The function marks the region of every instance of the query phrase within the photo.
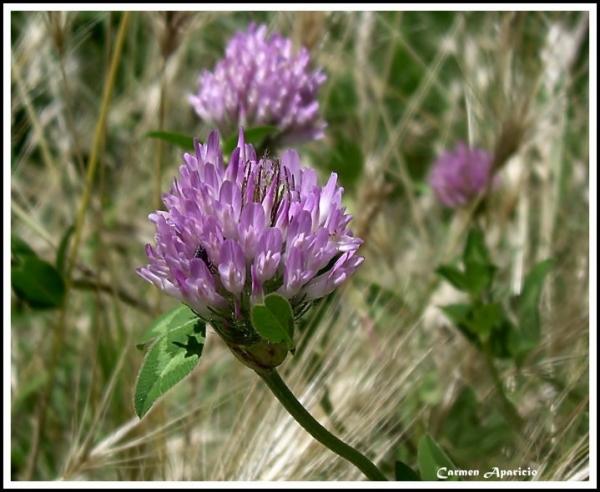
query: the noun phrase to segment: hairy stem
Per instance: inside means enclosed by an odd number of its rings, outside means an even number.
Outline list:
[[[267,370],[256,371],[266,383],[275,396],[295,420],[310,434],[318,441],[332,451],[353,464],[363,472],[370,480],[377,481],[387,481],[387,479],[374,463],[354,448],[345,443],[333,435],[320,424],[312,416],[296,398],[279,375],[275,368]]]

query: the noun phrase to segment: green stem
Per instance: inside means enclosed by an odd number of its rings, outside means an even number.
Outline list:
[[[264,370],[256,371],[266,383],[275,396],[295,420],[309,433],[318,441],[332,451],[353,464],[363,472],[370,480],[377,481],[387,481],[387,479],[377,467],[365,456],[333,435],[328,431],[317,421],[311,415],[296,398],[279,375],[275,368],[268,370]]]
[[[70,251],[66,265],[66,272],[65,277],[68,284],[76,261],[82,236],[82,231],[90,201],[97,167],[102,144],[104,140],[104,132],[111,98],[116,79],[116,74],[121,59],[121,55],[126,36],[130,12],[124,12],[121,19],[114,50],[104,85],[103,90],[100,109],[100,113],[97,121],[92,143],[89,160],[87,166],[84,188],[75,223],[75,230]]]

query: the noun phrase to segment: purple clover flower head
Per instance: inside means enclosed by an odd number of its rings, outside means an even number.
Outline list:
[[[446,206],[452,208],[463,206],[469,203],[479,194],[486,191],[493,177],[492,168],[493,158],[490,153],[482,149],[470,148],[463,142],[459,142],[454,150],[442,154],[435,163],[429,177],[429,182],[440,202]]]
[[[213,71],[204,70],[199,77],[199,88],[197,94],[189,96],[189,102],[203,120],[216,127],[226,136],[241,127],[271,125],[279,127],[281,142],[289,143],[322,138],[326,124],[320,116],[317,93],[327,76],[320,70],[312,71],[309,66],[310,58],[308,50],[303,47],[296,53],[293,49],[291,40],[277,34],[267,35],[267,27],[263,25],[257,26],[252,22],[247,30],[236,33],[226,47],[225,57],[218,62]]]
[[[224,336],[246,339],[256,336],[248,319],[251,306],[262,301],[267,293],[276,292],[289,300],[295,315],[299,315],[315,300],[332,292],[354,273],[364,259],[356,253],[363,240],[353,236],[348,226],[351,217],[341,205],[342,191],[333,172],[324,188],[318,185],[315,170],[301,166],[299,155],[293,150],[284,151],[280,159],[258,158],[253,147],[244,142],[244,132],[240,130],[238,143],[225,167],[218,132],[213,130],[204,146],[195,141],[195,153],[184,153],[182,164],[169,192],[162,196],[167,210],[150,213],[149,218],[156,225],[155,245],[145,246],[149,264],[137,270],[139,275],[165,292],[186,304]]]

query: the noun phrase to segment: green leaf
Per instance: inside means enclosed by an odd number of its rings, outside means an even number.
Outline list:
[[[418,474],[411,468],[407,465],[400,461],[395,461],[395,481],[420,481]]]
[[[40,259],[36,256],[30,254],[25,256],[21,256],[11,270],[11,281],[15,294],[20,298],[29,304],[32,308],[41,309],[55,308],[60,306],[63,302],[65,294],[65,284],[63,279],[59,272],[49,263]]]
[[[465,263],[465,271],[464,275],[466,284],[466,290],[472,294],[478,296],[491,286],[496,269],[493,265],[474,262],[469,261]]]
[[[460,459],[469,462],[496,451],[503,445],[510,445],[515,433],[510,432],[510,427],[492,401],[485,406],[478,402],[475,392],[471,387],[465,386],[460,390],[445,419],[443,429],[445,436],[452,445],[453,455]]]
[[[175,341],[173,343],[177,346],[182,348],[186,350],[185,357],[190,357],[195,355],[199,357],[201,356],[203,351],[204,345],[204,338],[200,342],[195,336],[191,335],[187,335],[187,342],[183,343]]]
[[[471,305],[467,304],[452,304],[450,305],[442,306],[441,309],[445,314],[454,324],[458,325],[467,323],[468,317],[471,311]]]
[[[150,131],[152,132],[147,132],[145,136],[150,138],[159,139],[164,141],[175,145],[185,150],[193,150],[194,148],[193,137],[173,132],[157,131]]]
[[[522,291],[518,298],[517,307],[520,322],[527,328],[527,322],[532,321],[539,325],[538,307],[545,278],[552,267],[552,259],[547,259],[536,264],[527,275],[524,282]]]
[[[490,261],[489,253],[485,244],[483,233],[477,228],[472,228],[467,238],[462,260],[463,264],[464,270],[462,271],[455,267],[448,265],[442,265],[435,271],[448,281],[456,288],[462,291],[467,292],[475,296],[479,296],[487,289],[491,287],[496,268]]]
[[[464,273],[455,267],[448,265],[441,265],[436,269],[436,273],[437,273],[445,279],[456,288],[459,290],[464,291],[468,291],[468,284],[466,279]]]
[[[15,256],[37,256],[35,252],[24,240],[19,237],[15,235],[11,235],[11,254]]]
[[[167,334],[172,329],[188,324],[193,325],[197,318],[196,314],[187,306],[183,304],[164,314],[153,322],[151,326],[146,330],[135,346],[142,351],[154,338]]]
[[[276,293],[271,293],[265,297],[264,304],[257,304],[252,307],[251,314],[251,321],[253,326],[260,335],[270,342],[275,343],[286,342],[290,348],[293,347],[293,334],[294,324],[292,307],[287,299]]]
[[[444,467],[450,470],[455,469],[455,466],[447,455],[429,435],[424,435],[419,441],[418,446],[417,455],[421,479],[425,481],[437,481],[438,479],[437,473],[439,469]]]
[[[351,119],[356,119],[355,115],[359,113],[358,108],[358,97],[356,93],[356,86],[354,78],[351,72],[345,72],[334,78],[327,84],[331,84],[331,89],[328,93],[328,96],[323,105],[323,111],[325,116],[325,120],[329,123],[336,122],[342,122],[349,125]]]
[[[524,354],[536,346],[541,337],[539,313],[539,304],[544,281],[546,276],[552,267],[553,263],[551,259],[547,259],[536,264],[526,276],[521,294],[516,298],[516,308],[518,323],[518,330],[515,330],[511,339],[511,352],[518,357]]]
[[[244,129],[245,142],[253,145],[258,150],[267,138],[275,136],[279,130],[276,126],[263,125],[265,126],[258,126]],[[238,135],[237,133],[227,138],[223,143],[223,152],[228,155],[231,154],[236,147],[238,140]]]
[[[499,358],[510,358],[512,354],[510,345],[514,335],[515,327],[506,316],[505,316],[501,323],[495,328],[489,340],[489,348],[493,356]]]
[[[466,386],[461,389],[448,413],[444,423],[444,433],[450,440],[454,447],[463,447],[472,443],[468,439],[472,437],[472,429],[478,430],[480,419],[477,412],[478,407],[478,403],[476,395],[473,388]]]
[[[67,254],[69,242],[72,235],[75,229],[72,224],[65,232],[60,242],[58,247],[56,256],[55,265],[58,271],[62,274],[64,274],[65,259]]]
[[[206,328],[204,321],[198,320],[193,323],[186,322],[179,326],[173,327],[154,342],[145,357],[139,372],[136,384],[134,401],[136,414],[141,418],[146,414],[156,401],[160,397],[190,373],[198,362],[205,342]]]
[[[338,173],[341,181],[345,187],[352,187],[360,177],[362,173],[364,165],[364,157],[362,149],[358,141],[350,139],[342,135],[336,135],[334,145],[326,161],[326,167],[328,171]]]
[[[470,323],[472,317],[473,307],[469,304],[453,304],[440,307],[449,320],[453,322],[457,329],[472,343],[477,347],[481,349],[481,344],[477,335],[472,330]]]
[[[463,334],[463,335],[479,349],[488,341],[491,347],[493,355],[499,357],[507,357],[509,354],[506,347],[508,338],[512,329],[510,322],[506,316],[501,304],[495,303],[487,304],[476,302],[472,304],[453,304],[440,307],[444,313]]]
[[[488,250],[485,243],[485,239],[482,231],[478,227],[473,227],[469,232],[466,242],[463,254],[463,263],[476,263],[484,265],[490,265],[490,259]]]
[[[504,312],[501,305],[497,303],[492,303],[488,304],[476,304],[473,310],[472,319],[469,324],[473,332],[477,334],[481,342],[485,343],[490,337],[494,328],[501,326],[505,318]]]
[[[465,290],[476,296],[480,295],[491,286],[496,269],[490,260],[490,256],[486,246],[484,236],[481,230],[474,226],[469,232],[466,242],[463,254],[463,258]]]

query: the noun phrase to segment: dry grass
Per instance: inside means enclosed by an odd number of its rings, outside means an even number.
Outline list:
[[[103,83],[114,52],[121,14],[91,13],[46,14],[12,13],[12,229],[45,258],[52,259],[62,234],[75,220],[85,192],[85,176],[98,127],[98,159],[74,270],[76,279],[88,268],[95,272],[90,289],[71,288],[64,312],[35,313],[12,302],[12,478],[130,480],[360,480],[361,473],[312,440],[278,405],[255,375],[237,362],[212,332],[199,367],[141,422],[133,416],[132,389],[143,354],[135,349],[135,340],[154,315],[174,304],[136,276],[133,269],[144,262],[143,244],[154,234],[146,216],[155,207],[158,185],[165,190],[179,164],[179,150],[144,138],[146,132],[160,127],[205,138],[208,130],[193,115],[184,97],[195,88],[197,73],[216,61],[227,37],[254,17],[308,45],[329,76],[321,98],[330,123],[327,140],[306,145],[300,153],[326,174],[328,163],[318,162],[338,132],[358,142],[366,163],[359,179],[349,185],[345,200],[365,241],[366,262],[355,279],[324,308],[322,317],[303,331],[300,354],[286,362],[281,370],[289,385],[321,422],[374,459],[391,476],[396,455],[414,465],[418,438],[429,431],[462,467],[531,467],[539,470],[536,480],[588,479],[588,112],[587,15],[580,13],[271,13],[267,14],[187,13],[176,29],[165,24],[161,13],[132,13],[104,124],[98,124]],[[446,321],[437,307],[457,298],[454,291],[436,280],[433,267],[457,254],[473,216],[468,210],[452,215],[442,210],[423,183],[433,156],[460,139],[503,152],[502,188],[490,198],[483,220],[488,242],[507,288],[518,293],[525,273],[535,261],[551,256],[557,261],[542,299],[543,342],[518,371],[509,364],[499,366],[509,394],[527,422],[518,436],[488,444],[486,438],[504,428],[493,413],[498,401],[479,355]],[[481,415],[489,418],[478,453],[452,442],[450,428],[458,425],[450,409],[465,386],[474,389]],[[46,416],[40,429],[40,406],[49,388]],[[55,330],[64,330],[64,342],[52,344]],[[57,356],[56,379],[49,383],[52,359]]]

